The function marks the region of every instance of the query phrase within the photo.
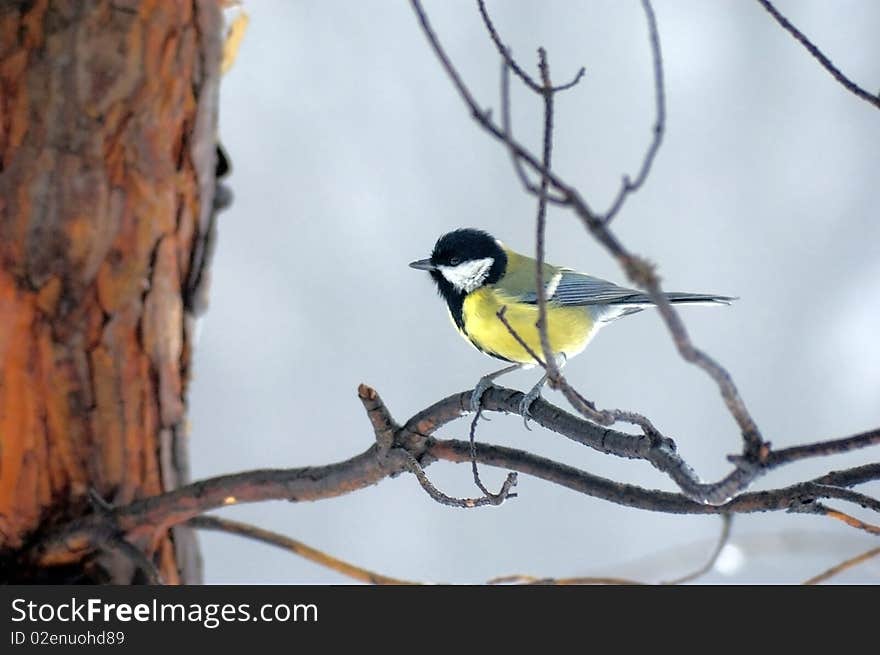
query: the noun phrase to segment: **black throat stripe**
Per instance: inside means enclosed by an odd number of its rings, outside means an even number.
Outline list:
[[[485,354],[500,360],[513,363],[513,361],[496,353],[486,349],[472,338],[467,330],[463,314],[463,306],[465,295],[451,288],[449,293],[444,293],[441,291],[446,299],[450,314],[459,330],[464,334],[476,349]],[[504,325],[499,322],[499,328]]]

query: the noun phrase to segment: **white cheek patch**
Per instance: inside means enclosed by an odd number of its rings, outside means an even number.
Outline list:
[[[465,293],[469,293],[482,285],[488,275],[489,271],[494,263],[494,258],[489,257],[483,259],[466,261],[456,266],[451,266],[439,265],[437,268],[446,279],[459,291]]]

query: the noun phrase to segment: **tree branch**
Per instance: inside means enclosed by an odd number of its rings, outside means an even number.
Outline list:
[[[880,555],[880,547],[876,547],[869,550],[832,567],[825,571],[804,581],[803,585],[814,585],[825,581],[855,566]]]
[[[655,95],[656,116],[654,125],[652,130],[653,136],[645,154],[639,172],[633,181],[628,175],[624,175],[617,195],[602,219],[607,226],[618,213],[629,195],[639,190],[646,180],[650,172],[653,162],[662,143],[663,136],[665,132],[666,114],[666,109],[663,70],[663,62],[655,13],[649,0],[642,0],[641,4],[647,20],[649,32],[649,41],[652,54]]]
[[[770,468],[800,460],[800,459],[839,454],[868,446],[880,444],[880,428],[878,428],[849,437],[791,447],[771,452],[768,456],[766,466]]]
[[[843,87],[853,94],[880,109],[880,96],[872,94],[860,87],[843,74],[822,51],[799,30],[768,0],[757,0],[768,13],[778,22],[780,26],[792,35]]]
[[[721,514],[722,522],[722,529],[717,543],[707,562],[701,567],[690,573],[666,582],[660,584],[677,585],[692,581],[702,576],[711,571],[728,542],[731,534],[732,519],[732,515],[728,514]]]
[[[880,526],[865,522],[847,513],[829,507],[823,503],[815,502],[807,502],[803,503],[797,503],[791,506],[788,511],[798,513],[815,514],[828,517],[840,521],[849,526],[869,533],[873,535],[880,535]]]
[[[417,413],[401,426],[395,423],[377,392],[364,384],[358,392],[379,441],[386,442],[388,429],[394,431],[390,446],[385,454],[377,443],[346,461],[323,466],[249,471],[207,479],[116,508],[102,508],[40,537],[23,557],[47,566],[67,563],[107,542],[108,535],[122,536],[149,554],[167,529],[214,509],[239,503],[269,500],[310,501],[348,494],[405,471],[414,472],[413,461],[419,464],[418,470],[438,460],[461,463],[471,462],[471,447],[468,441],[434,439],[433,433],[445,424],[469,413],[471,390],[455,394]],[[474,445],[476,462],[527,474],[578,492],[629,507],[678,514],[725,514],[788,510],[803,512],[805,507],[822,498],[836,498],[876,509],[876,501],[862,494],[852,498],[839,490],[880,478],[880,462],[830,473],[816,479],[773,490],[740,494],[722,506],[696,502],[683,495],[612,481],[536,455],[511,448],[478,443]],[[652,462],[661,453],[674,453],[674,445],[668,439],[659,443],[643,435],[630,435],[591,424],[539,399],[530,410],[535,420],[554,431],[602,452]],[[519,414],[520,392],[492,386],[483,397],[484,410]],[[855,449],[871,445],[870,441],[850,438],[841,441]],[[471,499],[456,506],[465,507],[494,504],[491,500]],[[824,454],[831,442],[819,442],[817,454]],[[806,457],[801,447],[799,459]]]
[[[544,276],[546,218],[549,183],[547,176],[542,174],[540,183],[536,221],[536,291],[538,311],[537,328],[549,382],[552,387],[556,387],[561,376],[554,354],[551,349],[547,332],[547,295]],[[554,94],[546,52],[543,48],[539,48],[539,68],[542,82],[541,89],[544,106],[544,114],[542,164],[545,170],[550,170],[552,157],[554,107],[553,109]]]
[[[550,94],[570,89],[578,83],[585,73],[585,67],[581,67],[572,80],[565,84],[557,87],[553,87],[536,81],[524,71],[510,54],[510,50],[501,40],[485,6],[484,0],[477,0],[478,8],[490,37],[502,58],[526,86],[536,93],[543,95],[549,90]]]
[[[511,574],[490,579],[487,584],[494,585],[512,584],[519,585],[537,585],[560,586],[583,585],[644,585],[645,583],[624,578],[608,577],[579,577],[557,578],[545,578],[524,574]]]

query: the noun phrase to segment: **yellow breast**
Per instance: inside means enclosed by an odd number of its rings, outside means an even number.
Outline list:
[[[503,295],[493,287],[487,286],[468,294],[463,303],[464,335],[479,349],[517,363],[536,363],[533,359],[496,315],[500,309],[506,307],[505,318],[517,335],[540,357],[542,350],[536,324],[538,317],[537,305],[518,303]],[[563,307],[551,302],[547,306],[547,333],[551,349],[557,355],[561,353],[569,359],[584,349],[595,331],[595,325],[587,309],[583,307]]]

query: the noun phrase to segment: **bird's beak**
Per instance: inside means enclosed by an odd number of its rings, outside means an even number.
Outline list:
[[[420,270],[431,271],[436,270],[436,266],[431,263],[430,259],[424,259],[409,263],[409,267]]]

